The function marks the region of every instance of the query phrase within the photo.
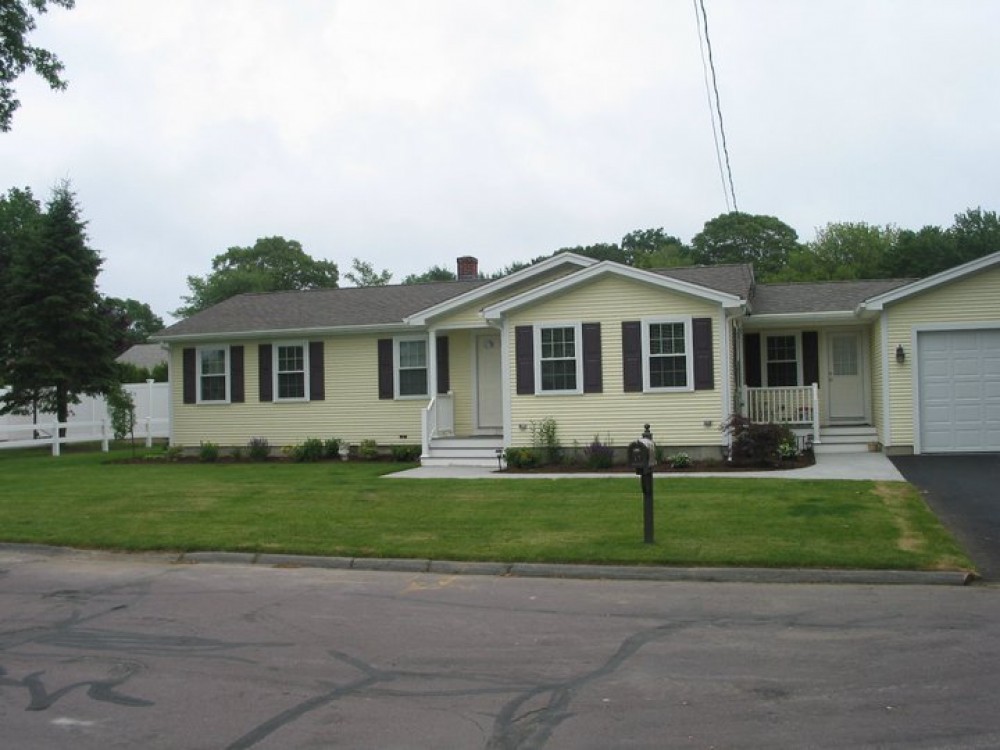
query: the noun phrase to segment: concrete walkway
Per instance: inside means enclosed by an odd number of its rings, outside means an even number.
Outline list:
[[[816,464],[805,468],[776,471],[682,473],[659,472],[655,476],[660,479],[703,477],[791,479],[833,479],[852,480],[907,481],[883,453],[867,452],[863,453],[837,453],[816,455]],[[502,473],[490,468],[472,467],[421,467],[387,475],[386,478],[426,479],[434,478],[483,479],[538,479],[629,478],[629,473]]]

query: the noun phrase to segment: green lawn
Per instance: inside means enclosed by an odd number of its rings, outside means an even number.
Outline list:
[[[470,560],[641,564],[924,569],[972,569],[970,562],[909,485],[902,483],[687,478],[656,479],[656,545],[642,544],[642,505],[637,478],[533,480],[388,480],[379,476],[402,467],[385,463],[255,464],[109,464],[107,455],[70,448],[59,459],[40,452],[0,451],[0,541],[126,550],[215,550]]]

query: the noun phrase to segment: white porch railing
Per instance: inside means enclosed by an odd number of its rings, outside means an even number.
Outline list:
[[[753,422],[766,423],[782,423],[792,425],[808,426],[812,428],[814,443],[820,443],[819,420],[819,386],[815,383],[809,386],[791,387],[757,388],[743,387],[744,415]]]
[[[454,393],[450,391],[444,394],[436,394],[422,413],[422,445],[423,455],[429,455],[430,443],[433,438],[441,436],[454,434]]]

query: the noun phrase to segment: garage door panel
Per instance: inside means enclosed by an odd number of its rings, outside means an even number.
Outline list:
[[[922,452],[1000,451],[1000,329],[970,329],[968,330],[919,332],[917,342],[920,435]]]

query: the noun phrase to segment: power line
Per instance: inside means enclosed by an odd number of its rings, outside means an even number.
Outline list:
[[[711,42],[708,27],[707,14],[703,0],[693,0],[696,16],[698,22],[699,42],[701,46],[703,70],[705,66],[705,52],[707,48],[708,60],[708,66],[711,76],[711,88],[714,95],[714,113],[712,106],[712,93],[708,94],[710,114],[712,118],[713,136],[715,140],[717,160],[719,162],[720,176],[722,175],[722,162],[719,155],[719,139],[720,135],[725,165],[725,174],[728,178],[728,194],[726,194],[726,176],[722,179],[727,209],[729,208],[731,196],[733,212],[738,210],[727,142],[717,83],[717,79]],[[706,88],[708,90],[708,72],[705,72]],[[718,135],[716,135],[716,113],[718,118]]]

